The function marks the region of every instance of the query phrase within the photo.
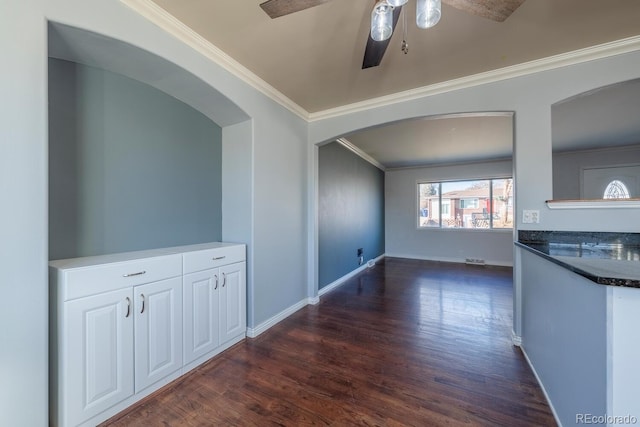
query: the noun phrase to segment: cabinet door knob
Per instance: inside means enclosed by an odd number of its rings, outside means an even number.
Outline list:
[[[141,309],[140,314],[144,313],[145,307],[145,299],[144,294],[140,294],[141,299],[142,301],[142,305]]]
[[[130,314],[131,302],[129,297],[126,297],[127,307],[127,311],[125,317],[126,318],[128,318]]]
[[[214,290],[217,290],[218,288],[218,276],[216,275],[214,275],[215,279],[215,285]]]
[[[223,280],[222,285],[222,287],[225,287],[226,283],[226,274],[224,273],[222,273]]]

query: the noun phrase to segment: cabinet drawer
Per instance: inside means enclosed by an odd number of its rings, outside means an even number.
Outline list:
[[[183,269],[185,274],[217,267],[228,264],[245,261],[245,245],[238,245],[236,246],[229,246],[189,252],[184,253],[183,258]]]
[[[64,285],[61,290],[63,302],[65,301],[109,291],[151,282],[182,275],[182,258],[180,254],[164,256],[89,266],[58,271],[58,283]]]

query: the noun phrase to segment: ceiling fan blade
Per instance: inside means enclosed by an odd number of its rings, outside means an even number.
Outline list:
[[[374,41],[369,33],[366,46],[363,60],[362,69],[363,69],[379,66],[393,35],[389,39],[382,41]],[[402,8],[402,6],[395,8],[393,12],[393,24],[394,34]]]
[[[260,4],[260,7],[273,19],[282,16],[297,12],[329,2],[330,0],[268,0]]]
[[[502,22],[508,18],[525,0],[442,0],[443,3],[460,10],[498,22]]]

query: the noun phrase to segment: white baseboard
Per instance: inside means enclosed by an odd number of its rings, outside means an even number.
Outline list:
[[[514,346],[521,347],[522,345],[522,340],[521,336],[518,335],[512,330],[511,334],[512,342]]]
[[[320,301],[318,297],[314,297],[310,298],[306,298],[291,306],[282,311],[264,322],[253,328],[247,327],[246,334],[247,338],[254,338],[258,336],[270,328],[294,313],[307,305],[312,304],[316,304]]]
[[[422,260],[428,261],[445,262],[465,264],[466,262],[466,258],[442,257],[425,256],[413,254],[387,253],[386,256],[389,257]],[[509,262],[492,260],[485,260],[485,265],[492,266],[513,267],[513,262]]]
[[[371,267],[369,267],[368,263],[365,263],[356,269],[349,273],[343,276],[331,283],[318,290],[318,296],[321,296],[329,292],[343,284],[348,280],[363,271]],[[387,254],[383,254],[373,259],[374,264],[384,258]]]
[[[318,291],[318,296],[310,297],[304,299],[287,308],[264,322],[253,328],[247,327],[246,332],[246,336],[249,338],[255,338],[270,328],[302,308],[307,305],[317,305],[320,301],[320,296],[339,286],[340,285],[350,278],[369,267],[366,263],[350,273],[344,276],[327,286]],[[373,258],[374,263],[384,258],[384,254],[374,259]]]
[[[528,356],[526,352],[524,347],[520,344],[520,348],[538,383],[542,391],[556,421],[559,427],[563,427],[561,422],[550,398],[536,370]]]

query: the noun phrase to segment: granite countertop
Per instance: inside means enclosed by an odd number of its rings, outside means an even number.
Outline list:
[[[640,288],[640,233],[575,232],[559,231],[535,231],[519,230],[517,245],[587,278],[599,284]]]

